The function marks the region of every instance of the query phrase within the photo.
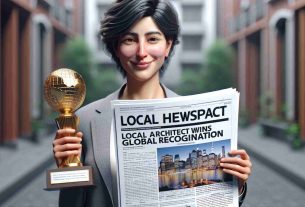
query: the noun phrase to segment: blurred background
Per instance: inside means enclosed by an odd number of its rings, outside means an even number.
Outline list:
[[[237,88],[240,93],[239,134],[239,147],[248,150],[253,164],[253,171],[248,183],[248,194],[243,206],[248,207],[289,206],[304,207],[305,179],[305,61],[305,0],[171,0],[178,12],[181,26],[180,42],[162,79],[164,83],[179,94],[184,95],[200,93],[231,87]],[[52,142],[56,128],[53,120],[57,115],[47,105],[43,97],[43,81],[53,70],[64,67],[76,70],[85,78],[87,89],[86,104],[103,97],[115,90],[124,82],[116,67],[104,51],[99,35],[99,23],[112,0],[0,0],[1,17],[0,92],[0,206],[13,207],[32,206],[57,206],[58,192],[45,192],[45,169],[55,168],[52,152]]]

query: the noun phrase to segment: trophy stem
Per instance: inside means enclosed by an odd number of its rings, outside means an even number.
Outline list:
[[[79,123],[79,117],[78,117],[74,114],[72,115],[70,115],[66,116],[62,115],[59,117],[55,119],[55,120],[57,124],[58,128],[62,129],[67,128],[71,128],[77,130]],[[79,156],[75,155],[72,155],[63,160],[59,165],[60,168],[69,167],[73,167],[82,166]]]

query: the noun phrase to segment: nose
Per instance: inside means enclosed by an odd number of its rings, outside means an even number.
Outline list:
[[[140,59],[145,59],[143,58],[147,57],[146,47],[145,42],[141,41],[142,42],[139,42],[137,54],[137,57]]]

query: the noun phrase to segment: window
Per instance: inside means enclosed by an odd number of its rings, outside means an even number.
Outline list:
[[[182,38],[182,47],[184,51],[200,51],[202,48],[202,42],[203,38],[202,35],[184,35]]]
[[[100,4],[97,6],[98,12],[97,10],[98,20],[100,20],[104,19],[104,15],[107,10],[109,6],[110,5],[104,4]],[[98,50],[103,50],[104,48],[104,46],[99,33],[97,33],[97,40]]]
[[[51,12],[53,17],[58,20],[60,19],[60,15],[59,11],[60,5],[58,1],[59,0],[55,0],[54,2],[53,0]]]
[[[191,70],[196,71],[200,70],[201,66],[200,64],[194,63],[183,63],[182,65],[182,69],[185,70]]]
[[[197,22],[197,23],[202,21],[202,15],[203,5],[201,4],[197,5],[184,5],[182,6],[183,16],[183,22]]]
[[[72,27],[72,11],[68,9],[65,9],[65,25],[69,28],[71,29]]]
[[[107,10],[109,6],[104,4],[99,4],[98,7],[98,19],[101,20],[104,18],[104,15]]]

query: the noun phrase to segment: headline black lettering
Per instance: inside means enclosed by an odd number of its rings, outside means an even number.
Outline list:
[[[122,142],[123,146],[145,145],[154,144],[173,143],[186,142],[190,142],[207,139],[223,137],[223,130],[219,130],[213,131],[211,125],[208,126],[196,127],[189,129],[189,128],[170,130],[155,131],[148,134],[144,132],[134,132],[122,133]]]
[[[202,140],[210,138],[222,137],[223,135],[223,131],[221,130],[222,131],[217,131],[207,132],[196,134],[192,134],[180,136],[163,137],[159,137],[159,143],[167,143],[184,142],[189,142],[193,141]]]
[[[120,117],[121,125],[122,127],[127,126],[134,126],[139,125],[141,126],[146,125],[150,125],[150,126],[159,124],[160,121],[164,124],[177,123],[182,123],[190,121],[203,121],[207,119],[217,118],[226,116],[225,115],[225,109],[228,107],[225,105],[221,106],[219,106],[212,108],[202,109],[187,111],[179,112],[165,113],[160,117],[159,118],[163,120],[158,120],[157,119],[154,114],[146,115],[138,115],[136,116],[132,115],[126,116],[128,117],[122,116]]]
[[[138,124],[137,125],[155,124],[157,124],[160,123],[156,121],[154,115],[147,115],[143,116],[143,115],[134,116],[130,115],[132,116],[128,116],[125,121],[123,116],[121,116],[121,124],[122,126],[126,126],[130,125],[130,126]]]
[[[175,112],[167,114],[163,114],[163,123],[173,123],[189,121],[203,120],[216,117],[224,116],[225,114],[225,108],[227,107],[225,104],[224,106],[220,106],[213,108],[202,109],[189,111],[179,112]]]

